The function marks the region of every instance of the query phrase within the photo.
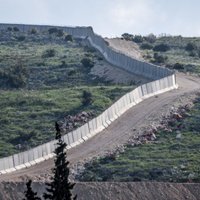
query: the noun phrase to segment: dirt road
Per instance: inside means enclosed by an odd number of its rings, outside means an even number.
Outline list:
[[[119,118],[115,121],[106,129],[92,138],[78,146],[69,150],[68,153],[68,159],[72,165],[78,165],[79,162],[83,162],[94,157],[105,154],[109,151],[111,151],[127,141],[129,137],[135,134],[143,127],[153,123],[157,121],[161,118],[162,114],[166,112],[172,107],[172,105],[179,101],[182,96],[187,95],[196,91],[200,90],[200,79],[182,74],[178,73],[177,76],[177,80],[179,85],[178,89],[160,95],[156,97],[152,97],[147,99],[130,109]],[[17,181],[21,181],[27,178],[27,176],[33,179],[38,180],[45,179],[50,172],[50,170],[53,166],[53,160],[51,159],[29,168],[14,172],[6,175],[0,176],[0,181],[10,181],[8,180]]]

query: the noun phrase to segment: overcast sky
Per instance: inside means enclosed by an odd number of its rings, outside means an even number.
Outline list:
[[[43,24],[73,26],[92,26],[95,32],[104,36],[112,37],[119,36],[123,33],[126,32],[133,34],[139,34],[146,35],[150,33],[153,33],[157,35],[164,33],[173,35],[196,36],[200,36],[200,0],[0,0],[0,23],[14,23]]]

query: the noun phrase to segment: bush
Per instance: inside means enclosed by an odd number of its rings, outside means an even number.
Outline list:
[[[76,74],[78,72],[75,70],[71,70],[68,72],[68,76],[72,76]]]
[[[18,63],[10,68],[9,69],[9,70],[0,71],[0,74],[1,86],[5,85],[6,87],[15,88],[20,88],[26,86],[27,80],[29,75],[27,70],[25,66],[20,62],[18,62]]]
[[[51,28],[48,29],[49,34],[56,34],[56,36],[61,37],[65,34],[64,33],[62,29],[59,29],[55,27]]]
[[[56,55],[56,51],[53,49],[48,49],[43,53],[42,57],[45,58],[54,57]]]
[[[183,70],[184,69],[184,65],[179,63],[175,63],[173,66],[173,68],[179,70]]]
[[[62,29],[58,29],[57,31],[57,35],[58,37],[62,37],[64,34],[63,30]]]
[[[146,39],[144,40],[150,43],[154,43],[156,40],[157,39],[155,35],[154,34],[150,34],[142,38]]]
[[[191,51],[190,53],[189,51],[189,56],[193,57],[197,56],[196,55],[195,51]]]
[[[156,51],[165,52],[169,50],[171,48],[166,44],[161,44],[154,46],[153,50]]]
[[[26,37],[22,35],[20,36],[18,36],[17,39],[19,41],[24,41]]]
[[[82,104],[83,106],[87,106],[91,104],[92,102],[92,96],[91,92],[87,91],[84,90],[82,94]]]
[[[164,57],[164,56],[157,54],[159,53],[154,53],[154,61],[152,62],[159,63],[165,63],[166,59],[167,61],[167,56]]]
[[[144,39],[143,38],[141,35],[136,35],[133,37],[133,41],[136,43],[142,43]]]
[[[153,48],[153,46],[151,44],[147,43],[142,43],[140,46],[141,49],[149,49],[149,50]]]
[[[184,66],[185,71],[190,71],[188,72],[196,73],[199,68],[199,66],[191,64],[188,64]]]
[[[68,67],[68,65],[65,61],[61,61],[61,65],[59,66],[64,67]]]
[[[72,42],[73,40],[72,35],[66,35],[64,40],[67,42],[69,41]]]
[[[12,31],[13,30],[12,27],[8,27],[7,30],[8,31]]]
[[[18,27],[15,27],[14,26],[13,31],[18,32],[19,30],[19,28]]]
[[[185,48],[186,51],[192,51],[197,49],[197,47],[193,42],[192,44],[191,42],[187,44]]]
[[[84,67],[91,68],[94,66],[94,62],[89,58],[83,58],[81,61],[81,62]]]
[[[122,38],[128,41],[132,41],[133,39],[133,35],[132,34],[124,33],[123,35],[122,33]]]
[[[58,29],[54,27],[53,28],[49,28],[48,30],[49,34],[57,33],[58,31]]]
[[[38,31],[34,28],[32,28],[30,32],[32,34],[36,34],[37,32]]]

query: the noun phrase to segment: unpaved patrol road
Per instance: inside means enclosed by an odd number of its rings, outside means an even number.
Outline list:
[[[126,143],[129,138],[135,134],[139,130],[143,127],[153,123],[159,120],[163,113],[167,112],[172,106],[184,96],[188,96],[196,91],[200,91],[200,79],[195,77],[189,76],[179,73],[177,75],[177,80],[179,87],[177,90],[170,91],[166,93],[147,99],[135,106],[130,109],[119,118],[113,122],[110,126],[100,133],[93,137],[87,141],[68,151],[68,159],[71,165],[76,165],[80,162],[81,164],[87,160],[97,156],[106,154],[107,152],[111,151],[120,145]],[[45,180],[50,172],[50,170],[53,166],[53,159],[51,159],[26,169],[24,169],[8,174],[0,176],[0,181],[22,181],[28,178],[32,178],[34,180]],[[118,49],[126,54],[126,49],[128,49],[130,57],[130,51],[131,47],[127,48],[123,48],[121,40],[119,44],[116,40],[113,44],[111,39],[111,46]],[[124,46],[129,45],[124,41]]]

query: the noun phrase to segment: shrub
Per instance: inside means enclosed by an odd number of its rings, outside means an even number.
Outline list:
[[[187,71],[191,72],[196,73],[199,68],[200,67],[192,64],[188,64],[184,66],[185,71]]]
[[[62,29],[58,29],[57,31],[57,35],[58,37],[62,37],[64,34],[63,30]]]
[[[81,61],[81,62],[84,67],[91,68],[94,66],[94,62],[89,58],[83,58]]]
[[[140,46],[141,49],[152,49],[153,47],[151,44],[147,43],[142,43]]]
[[[184,69],[184,65],[179,63],[175,63],[173,66],[173,68],[179,70],[183,70]]]
[[[8,27],[7,30],[8,31],[12,31],[13,30],[12,27]]]
[[[167,60],[167,56],[164,57],[164,56],[157,54],[159,53],[154,53],[154,61],[152,62],[159,63],[163,63]]]
[[[136,43],[142,43],[144,39],[143,38],[141,35],[136,35],[133,37],[133,41]]]
[[[154,43],[156,40],[157,39],[155,35],[154,34],[150,34],[142,38],[146,39],[144,40],[150,43]]]
[[[82,94],[82,104],[83,106],[87,106],[91,104],[92,102],[92,96],[91,92],[87,91],[84,90]]]
[[[71,70],[68,72],[68,76],[72,76],[76,74],[78,72],[75,70]]]
[[[72,35],[66,35],[64,40],[68,42],[68,41],[72,42],[73,40]]]
[[[32,34],[36,34],[37,33],[37,29],[33,28],[32,28],[30,32]]]
[[[197,56],[196,55],[195,51],[191,51],[190,53],[189,51],[189,56],[193,57]]]
[[[49,28],[48,30],[49,34],[57,33],[58,31],[58,29],[54,27],[53,28]]]
[[[164,52],[169,50],[171,48],[166,44],[160,44],[156,45],[153,49],[155,51],[159,51]]]
[[[17,39],[19,41],[24,41],[26,37],[22,35],[20,36],[18,36]]]
[[[27,80],[29,75],[27,70],[25,66],[20,62],[18,62],[18,63],[10,68],[9,69],[9,70],[0,71],[0,74],[1,86],[5,85],[6,87],[15,88],[20,88],[26,86]]]
[[[14,26],[13,31],[18,32],[19,30],[19,28],[18,27],[15,27]]]
[[[67,67],[68,65],[65,61],[61,61],[61,65],[59,66],[63,67]]]
[[[39,62],[35,64],[38,66],[45,66],[46,65],[45,62]]]
[[[132,41],[133,39],[133,35],[132,34],[124,33],[123,35],[122,33],[122,38],[128,41]]]
[[[43,53],[42,57],[45,58],[54,57],[56,55],[56,51],[53,49],[48,49]]]
[[[51,28],[48,29],[49,34],[56,34],[56,36],[61,37],[65,34],[64,33],[62,29],[59,29],[55,27]]]
[[[186,45],[185,50],[188,51],[192,51],[197,49],[197,46],[193,43],[190,42]]]

